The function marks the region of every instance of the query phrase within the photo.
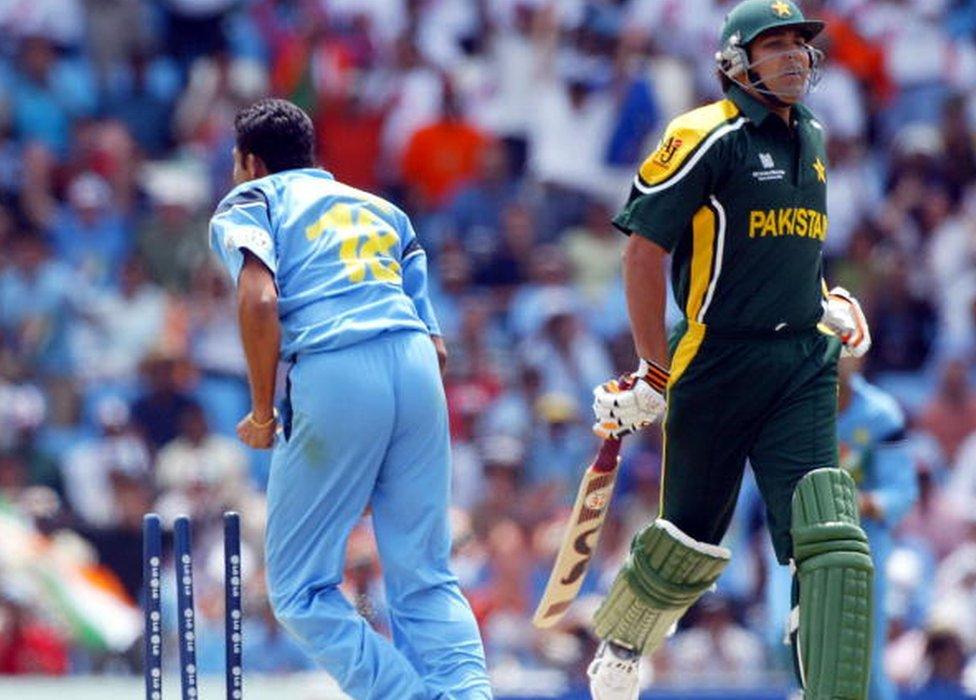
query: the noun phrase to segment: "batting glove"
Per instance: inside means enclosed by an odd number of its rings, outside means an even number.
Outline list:
[[[668,370],[642,359],[637,372],[618,379],[613,379],[595,388],[593,408],[596,420],[593,426],[594,433],[602,439],[617,438],[628,433],[636,431],[660,419],[666,410],[665,391],[669,376]]]
[[[827,298],[822,302],[824,311],[821,322],[837,335],[843,344],[842,357],[861,357],[868,351],[871,345],[871,337],[866,319],[859,303],[847,290],[841,287],[835,287],[829,291]]]

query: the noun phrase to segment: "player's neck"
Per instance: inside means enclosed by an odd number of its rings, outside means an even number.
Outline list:
[[[768,107],[770,111],[781,118],[787,126],[791,126],[791,116],[792,106],[788,105],[782,107],[770,105]]]

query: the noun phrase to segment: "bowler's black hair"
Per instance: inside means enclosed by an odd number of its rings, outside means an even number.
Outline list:
[[[314,163],[314,129],[310,117],[298,106],[287,100],[270,98],[261,100],[239,110],[235,117],[236,145],[241,155],[252,154],[262,160],[270,173],[291,169],[312,167]]]

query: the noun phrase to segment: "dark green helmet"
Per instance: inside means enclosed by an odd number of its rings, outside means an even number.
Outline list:
[[[816,20],[807,20],[797,5],[790,0],[743,0],[730,11],[725,19],[720,38],[722,48],[729,46],[730,39],[736,37],[732,44],[736,46],[745,47],[764,31],[780,28],[793,28],[802,34],[806,40],[810,40],[822,31],[824,22]]]

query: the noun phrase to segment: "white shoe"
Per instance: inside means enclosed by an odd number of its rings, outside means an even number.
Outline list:
[[[640,653],[609,641],[602,641],[587,671],[590,681],[590,689],[592,700],[637,700],[639,693],[639,665],[641,657]]]

